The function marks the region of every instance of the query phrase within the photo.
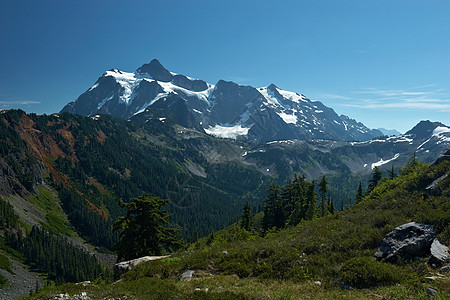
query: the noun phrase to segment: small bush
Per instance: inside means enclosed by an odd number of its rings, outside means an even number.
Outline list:
[[[450,245],[450,226],[449,224],[438,237],[439,237],[442,243],[446,245]]]
[[[222,273],[228,275],[235,274],[239,276],[239,278],[244,278],[249,276],[252,272],[251,268],[248,264],[248,263],[237,261],[228,261],[221,264],[221,268],[222,268],[224,272]]]
[[[347,260],[342,267],[340,274],[342,280],[354,287],[361,288],[365,288],[383,285],[390,285],[401,282],[405,277],[402,270],[398,267],[394,265],[375,261],[367,257],[360,257]]]
[[[0,274],[0,288],[2,288],[6,286],[7,286],[8,282],[8,281],[5,277]]]
[[[14,274],[13,270],[12,269],[12,265],[9,259],[5,256],[1,254],[0,255],[0,269],[3,269],[8,271],[9,273]]]

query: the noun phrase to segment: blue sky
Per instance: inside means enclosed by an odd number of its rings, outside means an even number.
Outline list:
[[[450,1],[416,0],[359,0],[233,1],[198,0],[148,1],[82,0],[1,1],[0,9],[0,109],[19,108],[40,114],[57,112],[67,103],[74,100],[91,86],[107,70],[115,68],[131,72],[156,57],[169,70],[201,79],[214,84],[220,79],[231,80],[241,84],[259,87],[274,83],[280,88],[301,93],[313,100],[319,100],[340,114],[345,114],[372,128],[383,127],[406,131],[423,119],[450,123]]]

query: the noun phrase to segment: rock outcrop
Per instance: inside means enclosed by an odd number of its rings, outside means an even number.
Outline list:
[[[114,278],[118,278],[123,274],[131,270],[137,266],[145,262],[162,259],[169,257],[171,255],[166,255],[168,256],[147,256],[127,261],[122,262],[115,264],[114,269]]]
[[[450,264],[450,257],[449,248],[445,245],[442,244],[438,239],[434,239],[431,245],[430,252],[431,254],[430,263],[438,266],[444,264]]]
[[[375,254],[376,259],[384,259],[387,261],[391,261],[398,257],[405,258],[424,257],[430,254],[430,247],[433,241],[435,233],[435,230],[432,225],[428,225],[412,222],[410,223],[404,224],[396,228],[383,239],[382,244],[379,249]]]
[[[431,165],[437,165],[441,163],[441,162],[446,160],[450,160],[450,149],[446,151],[437,158]]]
[[[179,276],[179,280],[188,280],[192,279],[193,275],[195,271],[194,270],[190,270],[188,269]]]

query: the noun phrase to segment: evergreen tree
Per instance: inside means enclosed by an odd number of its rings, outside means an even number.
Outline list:
[[[332,214],[334,214],[335,210],[333,201],[330,194],[328,194],[327,208],[329,213]]]
[[[325,214],[325,204],[327,192],[327,183],[325,175],[324,174],[319,183],[319,192],[321,203],[321,216],[323,217]]]
[[[316,188],[315,181],[314,179],[311,183],[309,188],[307,192],[307,206],[306,210],[305,217],[306,220],[310,220],[314,218],[314,216],[316,208]]]
[[[244,206],[242,215],[241,220],[241,228],[246,229],[244,230],[250,231],[251,228],[252,214],[250,205],[247,201],[246,204]]]
[[[264,205],[263,230],[267,230],[273,227],[283,228],[285,224],[285,220],[282,202],[281,195],[281,191],[278,185],[271,184],[268,191],[269,194],[267,199],[265,200]]]
[[[397,175],[395,171],[394,165],[392,165],[391,170],[387,170],[388,174],[388,177],[391,179],[395,179]]]
[[[369,181],[369,184],[366,193],[366,195],[369,195],[378,184],[382,177],[382,174],[378,167],[375,167],[372,172],[372,177]]]
[[[170,216],[167,209],[162,208],[169,203],[169,199],[162,199],[145,194],[137,198],[133,198],[131,202],[127,204],[120,199],[118,204],[128,210],[126,216],[118,218],[114,225],[114,230],[120,230],[119,241],[115,246],[118,256],[118,261],[132,259],[148,255],[160,255],[165,251],[171,251],[182,245],[178,237],[178,232],[180,228],[167,227]]]
[[[207,245],[211,245],[214,241],[215,238],[214,233],[213,231],[208,237],[207,241],[206,242]]]
[[[301,220],[306,219],[312,219],[313,215],[314,215],[315,205],[314,183],[310,183],[306,181],[304,175],[299,178],[296,176],[293,182],[284,187],[283,190],[289,190],[289,193],[283,193],[283,195],[290,194],[288,205],[285,205],[286,211],[286,215],[289,215],[287,222],[290,225],[297,225]],[[286,202],[286,198],[282,200]]]
[[[400,175],[404,175],[407,174],[415,168],[419,163],[417,159],[416,152],[414,152],[410,158],[408,160],[406,164],[403,169],[400,170]]]
[[[355,198],[356,203],[360,203],[363,199],[364,196],[363,195],[362,182],[360,181],[357,191]],[[351,197],[350,199],[350,205],[351,203]]]

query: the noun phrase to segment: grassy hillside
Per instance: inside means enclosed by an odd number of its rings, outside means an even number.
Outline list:
[[[168,259],[147,263],[123,275],[121,282],[114,284],[93,284],[88,286],[72,285],[42,290],[31,299],[45,299],[54,293],[86,294],[95,299],[110,297],[125,299],[159,299],[163,298],[196,299],[387,299],[427,299],[426,288],[431,286],[438,291],[438,298],[443,299],[450,297],[450,277],[447,273],[435,280],[425,278],[440,272],[428,266],[428,257],[410,261],[402,261],[395,265],[385,262],[376,261],[373,256],[385,235],[397,226],[412,221],[433,224],[441,241],[446,244],[450,244],[450,177],[436,183],[441,195],[431,197],[425,190],[427,186],[450,171],[450,160],[436,165],[430,166],[420,164],[402,169],[402,176],[394,179],[383,178],[382,182],[360,203],[345,211],[303,222],[294,227],[262,234],[256,231],[246,231],[235,225],[215,233],[213,237],[202,239],[186,250],[174,254]],[[179,280],[179,276],[188,269],[195,271],[192,280]]]

